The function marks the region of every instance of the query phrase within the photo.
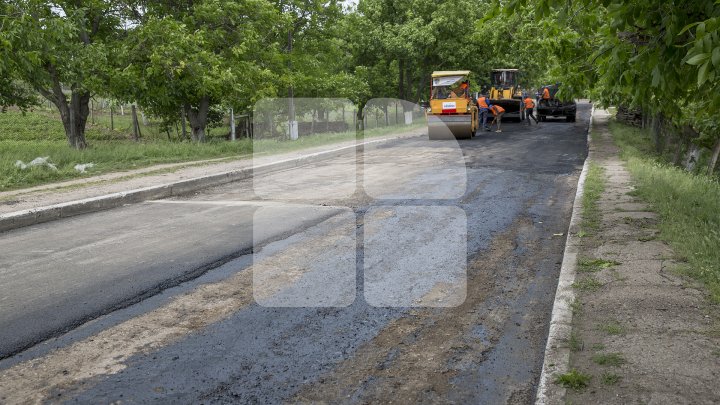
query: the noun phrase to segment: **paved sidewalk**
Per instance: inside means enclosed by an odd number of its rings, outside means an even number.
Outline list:
[[[649,404],[720,403],[720,320],[716,307],[709,303],[703,290],[693,282],[672,272],[676,264],[672,250],[664,243],[656,239],[658,218],[645,203],[633,196],[633,180],[619,156],[619,148],[613,143],[607,124],[610,116],[607,111],[596,110],[589,157],[591,162],[604,170],[605,190],[597,204],[602,216],[600,230],[579,239],[579,252],[575,282],[576,300],[573,306],[573,331],[566,343],[571,351],[569,369],[591,376],[586,389],[568,389],[564,399],[558,394],[550,403],[595,404]]]
[[[301,158],[312,154],[350,147],[355,143],[355,139],[286,153],[255,157],[248,155],[236,157],[205,160],[199,161],[156,165],[139,169],[105,174],[38,186],[31,188],[0,192],[0,215],[101,196],[208,176],[221,173],[245,169],[281,161]],[[377,142],[402,137],[418,136],[425,133],[425,129],[421,128],[395,134],[367,138],[364,142]]]

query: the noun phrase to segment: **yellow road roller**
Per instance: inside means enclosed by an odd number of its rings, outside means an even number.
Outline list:
[[[478,129],[478,109],[476,103],[471,99],[469,89],[469,69],[460,71],[437,71],[432,73],[429,109],[427,115],[429,139],[470,139]]]

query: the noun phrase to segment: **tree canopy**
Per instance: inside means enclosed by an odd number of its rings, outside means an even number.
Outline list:
[[[160,0],[82,1],[3,0],[0,4],[0,105],[30,106],[39,95],[55,103],[63,117],[70,145],[83,148],[88,99],[94,94],[137,103],[151,113],[168,121],[189,118],[194,138],[203,141],[208,111],[223,107],[249,111],[259,98],[276,96],[348,98],[362,107],[370,98],[392,97],[415,102],[426,99],[430,75],[433,70],[471,69],[476,92],[488,85],[491,68],[519,68],[523,73],[521,84],[527,89],[562,81],[561,94],[567,97],[589,97],[602,103],[636,107],[677,129],[678,134],[690,133],[694,143],[711,144],[718,138],[719,119],[715,111],[720,103],[720,0],[681,1],[677,0],[478,0],[359,0],[355,8],[336,0],[194,0],[164,1]]]

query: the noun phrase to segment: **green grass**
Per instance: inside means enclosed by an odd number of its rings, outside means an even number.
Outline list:
[[[616,374],[610,372],[606,372],[602,374],[601,379],[604,385],[616,385],[622,378],[622,377]]]
[[[570,336],[567,340],[568,346],[569,347],[571,351],[575,352],[582,351],[584,346],[584,344],[581,338],[574,332],[575,331],[571,332]]]
[[[577,298],[576,298],[570,303],[570,307],[572,311],[573,316],[578,316],[582,314],[583,310],[583,303]]]
[[[661,239],[669,243],[678,256],[686,258],[688,263],[686,274],[705,283],[714,302],[720,303],[720,232],[720,184],[716,178],[700,174],[692,174],[666,163],[665,157],[654,155],[650,136],[647,131],[611,122],[610,127],[615,140],[622,151],[622,157],[627,161],[629,169],[637,183],[636,195],[650,204],[660,217],[659,227]]]
[[[610,335],[625,335],[626,331],[625,327],[616,321],[608,321],[610,322],[603,323],[598,325],[598,329]]]
[[[135,169],[163,163],[189,162],[217,158],[248,158],[254,155],[276,154],[356,139],[356,132],[317,134],[300,137],[297,141],[239,139],[235,142],[228,142],[224,138],[210,137],[208,142],[200,144],[186,141],[168,141],[165,134],[154,134],[146,130],[140,142],[131,141],[130,134],[119,131],[111,131],[101,125],[101,117],[97,118],[98,125],[88,124],[86,136],[90,147],[82,151],[73,150],[67,145],[62,124],[51,112],[37,111],[24,114],[16,111],[0,112],[0,191],[5,191],[105,173]],[[419,129],[425,126],[423,119],[410,126],[390,127],[365,130],[364,138],[387,135],[400,131]],[[59,170],[53,170],[47,167],[33,167],[23,170],[14,166],[17,159],[27,163],[38,157],[47,157]],[[92,162],[95,166],[83,174],[76,172],[74,165]],[[124,117],[116,115],[117,128],[123,128],[123,119],[128,120],[128,114]]]
[[[592,276],[587,276],[577,281],[571,285],[575,288],[582,291],[596,291],[604,285],[598,280]]]
[[[625,358],[619,353],[606,353],[604,354],[597,354],[592,357],[593,362],[599,365],[606,366],[610,366],[617,367],[626,363]]]
[[[573,369],[569,372],[558,376],[555,381],[556,383],[568,388],[579,390],[587,387],[591,379],[591,376],[577,371]]]
[[[619,265],[620,263],[616,261],[600,259],[596,258],[582,258],[578,260],[578,272],[587,273],[597,272],[606,269]]]
[[[584,185],[584,190],[582,200],[582,220],[580,225],[582,236],[583,237],[599,230],[602,217],[598,205],[598,201],[605,189],[605,177],[603,168],[594,163],[590,163]]]

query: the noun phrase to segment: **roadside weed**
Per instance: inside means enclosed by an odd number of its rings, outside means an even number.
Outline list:
[[[608,372],[602,374],[601,379],[604,385],[614,385],[618,383],[622,378],[622,377],[616,374]]]
[[[604,323],[599,325],[598,328],[606,333],[610,335],[625,335],[626,331],[625,327],[620,324],[619,322],[615,321],[609,321],[611,322]]]
[[[578,260],[578,272],[596,272],[619,265],[620,263],[616,261],[611,260],[607,260],[596,258],[582,258]]]
[[[588,276],[580,280],[575,282],[571,285],[575,288],[582,291],[595,291],[604,285],[593,276]]]
[[[590,233],[599,229],[602,216],[598,206],[598,202],[605,189],[605,173],[603,168],[595,163],[591,163],[586,176],[582,201],[582,220],[580,226],[584,234]]]
[[[599,365],[608,366],[612,366],[617,367],[621,365],[626,363],[625,358],[619,353],[607,353],[603,354],[597,354],[592,357],[592,361]]]
[[[568,339],[568,345],[571,351],[575,352],[582,351],[584,346],[584,344],[581,338],[573,331]]]
[[[555,381],[556,383],[561,385],[567,388],[578,390],[585,388],[589,383],[591,376],[586,374],[581,373],[574,369],[569,372],[558,376]]]

